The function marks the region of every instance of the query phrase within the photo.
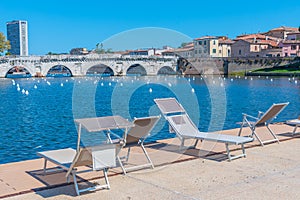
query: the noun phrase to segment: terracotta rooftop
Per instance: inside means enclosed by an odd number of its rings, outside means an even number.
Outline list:
[[[215,39],[218,37],[214,36],[204,36],[199,38],[193,39],[197,41],[198,40],[211,39]]]
[[[281,26],[282,27],[275,28],[270,30],[269,32],[278,31],[298,31],[298,28],[291,27]]]
[[[229,39],[223,40],[224,39],[219,39],[219,44],[233,44],[234,42],[234,41]]]

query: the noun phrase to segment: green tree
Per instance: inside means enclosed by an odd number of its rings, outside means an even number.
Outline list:
[[[7,39],[6,41],[6,38],[2,32],[0,32],[0,54],[7,50],[9,50],[11,48],[10,43]]]

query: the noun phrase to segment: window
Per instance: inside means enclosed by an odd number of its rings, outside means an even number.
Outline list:
[[[197,54],[197,50],[195,50],[195,54]]]
[[[255,46],[255,51],[257,51],[257,46]]]
[[[200,44],[198,45],[202,45],[202,41],[197,42]]]
[[[219,51],[220,55],[222,52],[220,49]]]
[[[204,45],[206,45],[206,41],[204,41]]]
[[[212,53],[216,53],[216,49],[212,49]]]
[[[241,49],[240,51],[239,49],[239,55],[243,54],[242,53]]]
[[[199,54],[203,53],[202,52],[202,50],[199,50]]]
[[[291,45],[291,50],[296,50],[296,48],[297,46],[295,45]]]
[[[217,44],[216,43],[215,39],[214,41],[213,39],[213,45]]]

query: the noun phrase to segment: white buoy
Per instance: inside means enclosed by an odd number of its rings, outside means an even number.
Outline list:
[[[101,86],[104,86],[103,82],[102,81]]]
[[[65,85],[62,83],[59,85],[62,87]]]
[[[20,87],[17,87],[17,91],[20,91]]]
[[[173,85],[170,83],[168,83],[168,86],[171,87]]]
[[[194,88],[192,88],[191,91],[193,94],[195,92]]]
[[[233,82],[233,78],[231,78],[231,82]]]
[[[273,82],[273,79],[271,77],[270,81]]]
[[[123,85],[123,83],[120,83],[121,88]]]
[[[27,89],[25,92],[25,95],[29,95],[29,91]]]
[[[47,83],[50,87],[51,83],[48,81],[47,82]]]
[[[34,89],[37,89],[37,85],[34,85]]]
[[[151,89],[150,87],[149,92],[152,93],[152,88]]]
[[[297,84],[297,80],[295,80],[295,84]]]
[[[109,86],[111,86],[111,82],[109,82]]]
[[[19,83],[18,85],[17,83],[17,87],[20,87]]]
[[[26,93],[25,92],[24,88],[23,90],[22,88],[22,94]]]

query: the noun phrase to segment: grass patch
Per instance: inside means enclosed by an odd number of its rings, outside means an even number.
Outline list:
[[[245,72],[243,71],[239,71],[241,72],[232,72],[228,74],[231,76],[245,76]]]
[[[262,73],[266,72],[269,73],[300,73],[300,69],[298,68],[265,68],[263,69],[258,69],[251,72],[253,73],[257,72]]]

